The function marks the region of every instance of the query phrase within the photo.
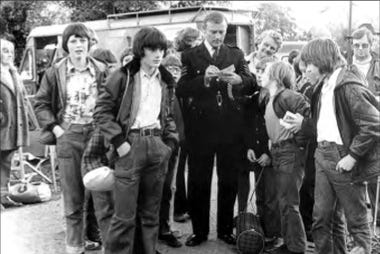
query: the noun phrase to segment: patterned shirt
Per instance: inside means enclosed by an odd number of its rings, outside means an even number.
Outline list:
[[[63,118],[65,122],[77,124],[87,124],[93,122],[93,116],[96,98],[97,98],[97,85],[95,73],[95,69],[92,63],[88,60],[87,66],[83,69],[78,69],[74,67],[70,60],[67,61],[66,83],[67,91],[66,106]]]

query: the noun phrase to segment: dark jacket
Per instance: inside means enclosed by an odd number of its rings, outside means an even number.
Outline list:
[[[35,97],[35,112],[41,127],[51,131],[56,125],[60,125],[63,120],[63,115],[66,104],[67,89],[66,86],[66,70],[68,58],[67,56],[48,69],[46,71],[41,83],[41,85]],[[88,56],[89,61],[93,64],[95,68],[98,92],[107,74],[106,65]]]
[[[347,153],[357,160],[357,166],[354,171],[357,179],[362,179],[380,174],[380,168],[368,166],[379,160],[380,148],[380,121],[379,104],[372,92],[364,86],[365,81],[356,66],[352,66],[350,71],[345,66],[337,77],[337,84],[334,90],[334,99],[335,112],[340,135]],[[304,120],[302,128],[306,134],[316,136],[316,127],[319,116],[321,91],[324,81],[322,80],[316,88],[311,101],[312,118]]]
[[[282,119],[286,113],[288,111],[295,114],[298,113],[307,118],[310,117],[310,105],[304,95],[292,90],[284,88],[278,91],[275,96],[273,100],[273,108],[276,115],[279,119]],[[297,133],[294,134],[294,138],[297,144],[301,147],[305,147],[307,142],[309,138],[303,133],[303,129]]]
[[[28,113],[28,104],[26,96],[26,92],[21,79],[18,74],[16,69],[11,68],[10,72],[13,80],[13,86],[1,75],[0,84],[0,146],[1,150],[12,150],[22,146],[29,146]],[[1,70],[2,73],[5,70]],[[14,89],[10,88],[14,87]]]
[[[194,142],[201,147],[204,144],[216,144],[220,143],[229,144],[242,142],[243,124],[242,108],[237,98],[243,94],[251,94],[255,87],[252,76],[249,71],[243,53],[240,49],[234,47],[230,47],[223,44],[220,49],[216,62],[212,59],[204,43],[194,48],[189,49],[182,53],[182,76],[178,83],[177,94],[179,98],[192,98],[192,102],[187,111],[185,118],[187,141]],[[220,81],[217,77],[211,80],[209,88],[205,87],[204,80],[205,71],[210,64],[217,66],[220,70],[233,65],[237,74],[242,78],[242,84],[233,86],[232,93],[232,97],[227,88],[227,83]],[[222,105],[218,106],[217,97],[218,93],[220,101]]]
[[[269,139],[266,128],[264,116],[265,110],[265,106],[267,102],[269,96],[269,92],[264,88],[259,87],[260,90],[255,92],[249,99],[245,104],[244,119],[245,119],[244,123],[245,129],[244,133],[245,137],[244,139],[246,147],[246,149],[253,149],[257,158],[258,158],[265,153],[270,156],[268,145],[268,141]]]
[[[127,139],[127,135],[131,127],[135,120],[137,113],[140,99],[139,78],[140,63],[138,59],[135,59],[126,65],[114,71],[110,76],[99,94],[98,99],[96,103],[94,117],[96,123],[99,127],[102,134],[105,138],[106,142],[113,144],[116,149]],[[160,117],[160,123],[163,130],[162,138],[165,143],[173,148],[178,142],[178,136],[173,118],[173,113],[174,91],[175,81],[169,72],[161,65],[159,69],[161,76],[162,95]]]
[[[366,76],[366,78],[368,85],[369,90],[373,92],[376,96],[380,96],[380,60],[377,54],[372,54],[372,59],[370,65],[370,67]]]

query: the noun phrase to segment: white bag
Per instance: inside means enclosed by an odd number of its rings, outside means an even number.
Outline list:
[[[100,167],[95,169],[88,172],[84,175],[83,180],[84,186],[88,189],[92,191],[109,191],[113,190],[114,182],[115,182],[114,175],[114,170],[108,167],[104,166],[105,167]]]

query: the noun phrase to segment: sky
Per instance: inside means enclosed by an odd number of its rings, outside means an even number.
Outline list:
[[[340,23],[348,25],[349,1],[265,1],[266,2],[274,2],[280,5],[288,7],[291,9],[291,16],[294,17],[297,24],[301,29],[308,30],[313,27],[322,27],[327,25]],[[379,19],[380,5],[379,1],[353,1],[352,16],[353,26],[362,24],[363,23],[372,23],[378,32],[379,30]],[[257,6],[264,1],[230,1],[233,7],[240,9],[244,8],[244,9]]]

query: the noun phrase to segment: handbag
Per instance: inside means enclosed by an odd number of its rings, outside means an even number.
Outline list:
[[[92,170],[86,173],[83,177],[83,182],[86,189],[93,191],[111,191],[113,190],[114,182],[115,184],[114,170],[106,166],[104,166]]]
[[[243,254],[258,254],[263,253],[264,247],[264,233],[260,223],[260,220],[258,216],[252,213],[248,212],[240,212],[237,218],[236,224],[237,242],[236,241],[238,251]],[[252,203],[252,199],[257,187],[259,182],[261,179],[264,169],[263,167],[255,184],[255,186],[250,198],[249,202]]]
[[[43,202],[48,201],[51,199],[52,195],[49,185],[43,182],[39,182],[35,183],[26,182],[24,183],[19,183],[14,185],[9,188],[9,196],[13,201],[25,204],[30,204]]]

